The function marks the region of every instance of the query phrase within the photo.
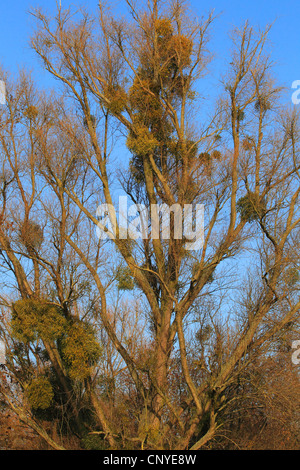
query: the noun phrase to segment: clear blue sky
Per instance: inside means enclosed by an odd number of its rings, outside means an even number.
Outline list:
[[[211,43],[217,55],[217,65],[228,58],[229,46],[227,34],[232,27],[240,25],[248,19],[251,24],[263,27],[267,24],[276,21],[270,35],[272,43],[273,58],[276,63],[275,71],[280,83],[290,88],[293,80],[300,80],[300,59],[299,55],[300,35],[299,29],[300,9],[300,0],[251,0],[247,2],[239,0],[190,0],[190,4],[193,9],[200,14],[214,9],[216,13],[221,13],[215,24]],[[19,67],[24,65],[35,70],[34,75],[45,84],[45,74],[40,68],[28,44],[30,35],[34,24],[32,17],[27,13],[30,8],[38,5],[50,11],[54,11],[56,0],[0,0],[0,64],[6,69],[13,73],[17,72]],[[77,5],[83,4],[90,9],[96,9],[98,0],[61,0],[62,6]],[[113,2],[116,10],[124,10],[124,2],[118,0]]]

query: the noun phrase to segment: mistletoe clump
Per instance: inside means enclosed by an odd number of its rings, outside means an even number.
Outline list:
[[[153,152],[158,145],[158,141],[157,140],[146,127],[139,127],[135,135],[131,134],[130,133],[127,139],[127,146],[130,151],[136,155],[145,156]]]
[[[157,40],[158,50],[162,67],[162,76],[165,80],[172,79],[177,72],[189,66],[191,61],[191,57],[193,44],[190,38],[185,36],[182,34],[174,34],[174,28],[169,18],[162,18],[155,21],[155,32],[157,36]]]
[[[40,376],[35,378],[34,378],[26,388],[25,393],[26,397],[31,408],[35,410],[43,410],[48,409],[51,405],[54,397],[54,393],[52,385],[48,378],[44,376]]]
[[[29,105],[24,111],[24,116],[30,120],[32,121],[33,120],[38,116],[39,112],[38,108],[33,105]]]
[[[118,289],[121,290],[133,290],[135,285],[134,280],[132,277],[130,269],[127,267],[120,267],[118,271],[116,278],[118,285]]]
[[[41,246],[44,238],[43,233],[41,226],[37,223],[30,220],[26,220],[22,223],[19,234],[19,238],[21,242],[25,247],[29,251],[34,250],[38,250]]]
[[[77,321],[69,325],[67,332],[62,341],[62,355],[67,367],[70,379],[82,381],[90,375],[92,366],[96,364],[101,355],[101,349],[99,344],[96,339],[95,334],[91,326],[81,321]]]
[[[154,123],[158,123],[162,118],[163,109],[162,108],[159,97],[159,86],[152,81],[154,80],[147,77],[143,78],[143,72],[141,72],[141,76],[136,77],[134,81],[132,86],[129,91],[129,102],[132,108],[135,112],[135,116],[136,120],[139,120],[145,124],[143,125],[150,125]]]
[[[107,109],[113,114],[118,114],[122,112],[125,108],[127,103],[127,95],[125,91],[118,85],[108,85],[104,90],[105,97],[107,98],[108,102],[106,105]]]
[[[23,299],[14,303],[12,311],[12,319],[11,324],[14,337],[18,340],[24,343],[28,343],[40,338],[46,341],[58,339],[64,332],[66,325],[66,320],[62,314],[61,310],[57,307],[44,301],[31,299]]]
[[[165,18],[156,19],[154,24],[155,44],[155,50],[150,51],[146,43],[140,57],[140,66],[128,94],[128,102],[133,117],[134,131],[130,133],[127,142],[127,147],[134,155],[138,155],[142,158],[158,150],[163,153],[172,136],[174,129],[166,111],[165,100],[165,93],[169,93],[172,104],[176,105],[178,98],[182,97],[185,88],[189,89],[184,71],[190,64],[193,45],[191,39],[181,34],[175,34],[171,19]],[[155,63],[152,61],[155,55]]]
[[[254,143],[253,139],[249,138],[251,137],[246,137],[242,142],[242,147],[244,151],[251,151],[254,147],[255,144]]]
[[[248,194],[240,198],[237,203],[237,209],[240,214],[242,220],[250,222],[260,219],[265,213],[266,207],[265,201],[257,193],[249,192]]]
[[[264,113],[271,109],[271,104],[268,99],[264,96],[260,96],[255,103],[255,110],[258,112],[262,112]]]

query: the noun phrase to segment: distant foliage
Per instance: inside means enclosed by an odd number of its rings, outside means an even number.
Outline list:
[[[105,440],[103,439],[103,435],[95,434],[87,434],[87,435],[83,437],[81,442],[84,449],[89,450],[105,450],[107,449],[107,445]]]

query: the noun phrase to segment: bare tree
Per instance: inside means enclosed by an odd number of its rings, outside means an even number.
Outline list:
[[[3,217],[7,212],[7,193],[10,183],[19,191],[23,224],[20,228],[22,251],[10,241],[2,225],[0,239],[5,263],[16,277],[21,298],[49,301],[49,290],[41,285],[47,272],[54,286],[55,301],[64,320],[82,322],[85,318],[98,329],[105,359],[81,381],[81,392],[97,419],[92,430],[113,448],[199,449],[217,439],[239,390],[239,384],[261,357],[272,356],[272,347],[291,326],[296,329],[299,321],[298,235],[299,167],[298,156],[299,128],[297,112],[282,109],[279,88],[272,78],[271,61],[266,53],[268,30],[256,31],[248,23],[232,32],[232,59],[222,80],[223,97],[206,113],[197,106],[197,93],[210,59],[208,36],[214,21],[213,14],[202,20],[193,20],[183,2],[174,2],[166,9],[155,0],[140,8],[126,0],[131,19],[118,19],[99,5],[98,16],[91,16],[82,10],[75,15],[59,6],[55,18],[49,18],[40,9],[33,12],[38,24],[32,43],[45,68],[64,87],[51,98],[45,97],[29,119],[26,142],[31,141],[31,158],[27,156],[28,173],[31,177],[31,189],[24,187],[21,162],[23,153],[7,145],[7,137],[16,141],[20,125],[14,126],[12,116],[7,118],[1,141],[9,174],[3,186]],[[183,209],[188,205],[203,204],[206,210],[203,248],[190,251],[188,238],[176,236],[176,213],[170,216],[170,237],[152,237],[150,224],[145,227],[147,238],[125,238],[112,210],[119,193],[127,195],[132,203],[152,207],[156,205]],[[71,370],[58,346],[68,334],[65,329],[54,345],[44,345],[69,398],[73,412],[78,415],[78,397]],[[99,225],[96,206],[105,203],[114,226],[115,236],[108,240],[98,239],[94,232]],[[52,239],[41,253],[38,228],[30,222],[33,208],[39,208],[48,218]],[[26,275],[21,260],[31,262],[33,277]],[[85,282],[81,299],[77,291],[81,274]],[[122,291],[131,299],[127,305],[119,302]],[[84,419],[78,426],[88,427]],[[32,231],[37,239],[33,244]]]

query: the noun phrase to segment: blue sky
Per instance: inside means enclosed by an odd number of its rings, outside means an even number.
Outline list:
[[[299,0],[252,0],[248,2],[237,0],[190,0],[189,5],[200,15],[214,8],[216,14],[221,14],[215,23],[212,33],[211,45],[216,54],[216,70],[221,70],[221,66],[229,57],[230,44],[228,38],[228,33],[234,26],[238,26],[248,19],[252,25],[263,27],[267,24],[275,22],[270,34],[272,45],[272,58],[276,62],[275,72],[280,84],[290,89],[293,81],[300,79],[299,40],[299,30],[300,4]],[[8,1],[0,0],[0,64],[12,73],[17,73],[19,67],[25,66],[34,70],[35,77],[45,84],[46,75],[40,67],[33,52],[29,46],[29,39],[34,26],[34,20],[28,12],[33,6],[41,6],[50,12],[55,10],[56,0],[14,0]],[[97,9],[97,0],[61,0],[62,6],[77,5],[83,4],[90,9]],[[124,2],[117,0],[113,2],[115,11],[124,11]],[[289,101],[292,92],[288,91],[286,96]]]

